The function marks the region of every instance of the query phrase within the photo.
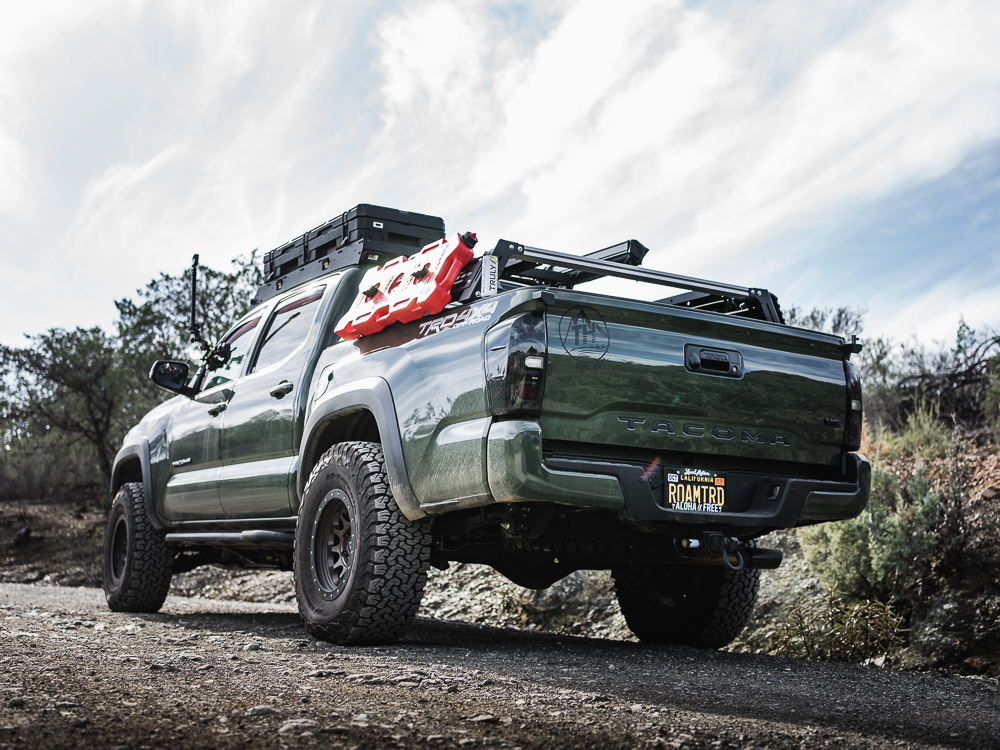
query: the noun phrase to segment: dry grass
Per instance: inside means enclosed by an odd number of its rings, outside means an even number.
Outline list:
[[[830,594],[820,607],[806,606],[801,602],[794,603],[780,625],[775,651],[776,655],[827,661],[869,663],[886,656],[902,644],[902,618],[889,605],[876,601],[850,603]]]

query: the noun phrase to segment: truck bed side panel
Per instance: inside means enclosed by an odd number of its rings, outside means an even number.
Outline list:
[[[485,329],[498,319],[498,310],[510,300],[499,302],[497,298],[453,309],[338,346],[353,350],[337,362],[335,379],[340,383],[375,374],[386,379],[392,392],[401,433],[406,468],[412,488],[422,507],[444,502],[449,510],[490,500],[486,469],[486,441],[492,417],[486,402],[482,343]]]

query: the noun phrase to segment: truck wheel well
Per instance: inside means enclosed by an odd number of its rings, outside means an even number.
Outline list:
[[[334,445],[346,441],[362,441],[378,443],[382,442],[376,420],[372,412],[365,410],[360,410],[337,415],[328,420],[319,427],[317,434],[311,445],[308,460],[308,466],[303,467],[302,477],[307,477],[313,466],[326,451]],[[299,487],[305,483],[303,478]]]
[[[117,492],[124,484],[135,482],[141,483],[143,481],[141,460],[136,456],[123,461],[119,466],[115,474],[112,493]]]

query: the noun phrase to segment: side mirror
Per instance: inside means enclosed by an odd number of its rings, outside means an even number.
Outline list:
[[[177,361],[161,361],[154,362],[149,375],[150,379],[157,385],[169,391],[190,397],[194,395],[195,391],[187,385],[190,369],[189,365],[185,362]]]

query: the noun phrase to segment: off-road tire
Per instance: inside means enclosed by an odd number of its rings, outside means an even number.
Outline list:
[[[427,521],[412,522],[403,515],[391,494],[381,445],[369,442],[346,442],[335,445],[320,458],[306,483],[298,515],[294,555],[295,585],[300,615],[307,631],[317,639],[339,644],[371,644],[395,642],[415,618],[423,594],[430,557],[431,536]]]
[[[127,483],[120,488],[116,495],[110,512],[104,548],[103,585],[109,609],[119,612],[157,612],[166,599],[172,576],[173,553],[165,541],[164,534],[153,526],[147,514],[143,486],[139,483]]]
[[[736,572],[722,566],[658,565],[650,564],[612,570],[617,598],[628,626],[641,641],[653,644],[685,645],[700,648],[720,648],[727,645],[741,632],[752,615],[760,583],[760,571],[744,568]]]

